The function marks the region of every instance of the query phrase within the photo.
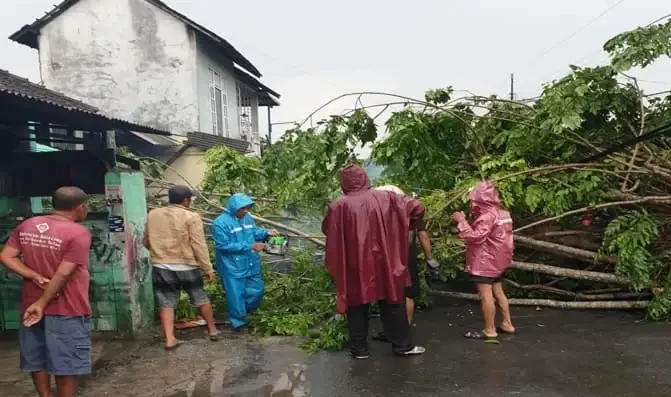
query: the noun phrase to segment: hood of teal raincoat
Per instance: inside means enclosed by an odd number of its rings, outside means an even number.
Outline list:
[[[232,215],[234,215],[241,209],[246,207],[255,205],[255,202],[248,195],[241,193],[236,193],[229,198],[227,202],[227,206],[226,211]]]

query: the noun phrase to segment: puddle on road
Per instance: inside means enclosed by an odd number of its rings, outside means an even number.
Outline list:
[[[309,396],[309,390],[307,384],[306,366],[302,365],[296,365],[292,370],[282,374],[269,391],[269,392],[265,397],[304,397]]]
[[[295,365],[288,371],[283,373],[271,383],[250,391],[240,393],[236,393],[235,390],[228,390],[224,389],[222,394],[212,394],[213,397],[217,396],[246,397],[309,397],[310,395],[307,379],[306,365]]]
[[[307,366],[296,364],[287,371],[278,375],[265,376],[253,367],[249,373],[244,372],[231,375],[218,372],[213,373],[209,380],[209,387],[198,387],[194,385],[171,397],[237,397],[309,397],[310,395],[307,379]],[[230,376],[234,379],[226,379]]]

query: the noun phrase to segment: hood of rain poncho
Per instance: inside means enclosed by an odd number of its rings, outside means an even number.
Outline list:
[[[342,190],[345,194],[355,193],[361,191],[369,190],[371,186],[371,183],[364,169],[354,164],[347,166],[340,171],[340,182]]]
[[[477,185],[470,191],[469,196],[473,209],[481,209],[491,207],[499,209],[501,208],[501,203],[495,184],[492,182],[484,182]]]
[[[234,215],[241,209],[247,207],[254,206],[255,202],[248,195],[241,193],[237,193],[228,198],[226,210],[230,214]]]

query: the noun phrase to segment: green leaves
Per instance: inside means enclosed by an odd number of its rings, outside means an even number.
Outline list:
[[[460,162],[466,150],[465,146],[469,141],[467,135],[469,126],[464,123],[464,117],[445,112],[426,113],[407,107],[402,110],[393,114],[387,122],[387,135],[383,141],[377,143],[373,148],[372,157],[376,163],[386,168],[384,176],[395,181],[400,185],[408,189],[420,188],[427,189],[448,189],[452,187],[458,174],[462,168]]]
[[[349,139],[349,143],[353,145],[360,145],[362,146],[374,142],[377,137],[377,128],[373,119],[363,110],[356,110],[347,120],[347,135]]]
[[[545,189],[538,185],[530,185],[526,190],[525,199],[525,203],[531,212],[535,212],[539,208],[540,204],[544,201],[547,195]]]
[[[203,181],[201,185],[202,190],[209,193],[219,193],[230,194],[240,192],[244,192],[253,195],[263,195],[265,192],[264,175],[260,168],[260,162],[258,158],[244,156],[237,152],[225,146],[217,146],[207,151],[204,160],[207,165],[207,170]]]
[[[618,261],[615,269],[617,274],[630,277],[635,289],[639,290],[650,286],[651,276],[651,271],[654,265],[649,247],[659,236],[658,221],[644,210],[635,210],[624,214],[611,221],[605,231],[605,237],[602,250],[608,253],[617,253]]]
[[[442,89],[436,89],[428,90],[425,94],[425,101],[437,105],[441,105],[446,104],[450,101],[453,93],[453,89],[450,85],[449,87]]]
[[[373,142],[377,136],[377,128],[374,122],[364,110],[357,110],[350,117],[334,116],[322,123],[318,129],[296,130],[288,131],[278,142],[267,149],[262,161],[263,167],[267,177],[266,181],[272,194],[283,204],[305,204],[323,209],[329,201],[341,194],[338,179],[338,171],[348,163],[357,160],[354,151],[356,147]]]
[[[250,316],[252,326],[256,332],[266,335],[300,336],[305,338],[304,348],[312,353],[318,350],[341,350],[347,339],[346,323],[335,314],[335,288],[325,267],[313,263],[313,251],[300,251],[295,253],[292,262],[292,268],[289,274],[282,274],[273,271],[271,267],[264,265],[263,277],[266,283],[266,293],[260,309]]]
[[[631,31],[622,33],[614,37],[605,43],[603,49],[611,56],[611,63],[617,72],[623,72],[635,67],[645,68],[653,62],[663,56],[671,57],[671,19],[665,23],[644,27],[640,27]]]

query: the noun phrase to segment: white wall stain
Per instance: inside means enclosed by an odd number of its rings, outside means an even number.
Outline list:
[[[46,86],[74,97],[95,106],[108,115],[180,134],[198,130],[198,102],[197,93],[194,89],[196,78],[196,55],[195,34],[185,24],[143,0],[81,0],[42,29],[39,40],[42,79]]]

